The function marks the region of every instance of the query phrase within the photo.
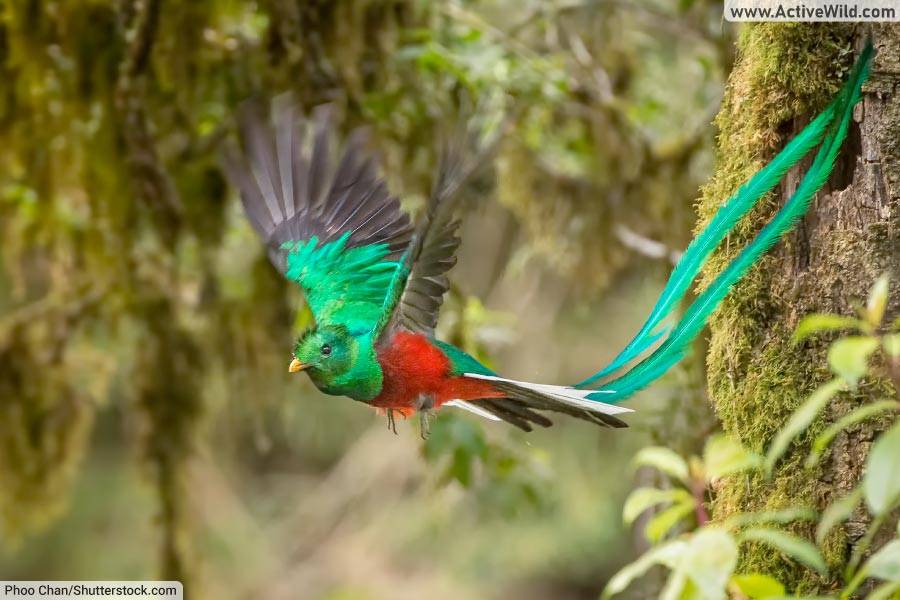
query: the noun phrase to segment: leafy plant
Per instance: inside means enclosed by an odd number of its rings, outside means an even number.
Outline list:
[[[472,491],[480,509],[497,514],[510,515],[526,514],[546,507],[551,499],[548,490],[554,488],[547,480],[546,468],[542,468],[540,456],[533,452],[518,450],[514,446],[487,439],[484,429],[470,418],[444,410],[436,417],[423,447],[424,458],[437,468],[439,484],[448,484],[454,482]]]
[[[645,512],[656,511],[645,526],[644,535],[653,545],[649,551],[614,575],[605,589],[604,598],[619,593],[654,566],[661,565],[671,572],[660,597],[700,599],[789,597],[783,584],[767,573],[736,573],[742,545],[750,542],[766,544],[784,556],[826,576],[828,567],[819,548],[828,534],[864,503],[871,518],[867,532],[855,546],[843,575],[845,586],[834,596],[841,599],[851,597],[868,578],[879,581],[869,598],[888,598],[900,591],[900,529],[895,537],[864,559],[892,511],[900,505],[900,419],[876,439],[866,459],[864,474],[859,485],[827,507],[821,515],[808,508],[796,506],[768,512],[740,513],[723,519],[709,514],[706,500],[717,478],[754,473],[767,478],[794,442],[804,433],[837,395],[856,386],[874,370],[872,358],[881,353],[892,376],[900,366],[900,318],[886,325],[885,312],[888,302],[888,278],[883,275],[874,285],[865,306],[858,309],[857,317],[823,314],[809,315],[800,322],[794,337],[795,342],[825,331],[851,330],[855,333],[834,341],[826,356],[834,378],[817,388],[775,435],[764,456],[748,450],[737,441],[720,434],[708,439],[702,457],[684,458],[666,448],[657,446],[644,449],[635,456],[635,465],[654,468],[668,479],[668,488],[641,487],[633,491],[624,504],[623,519],[631,525]],[[813,468],[840,432],[873,417],[897,411],[900,405],[896,398],[885,398],[854,409],[819,434],[813,441],[806,465]],[[816,543],[780,529],[776,526],[802,520],[817,520]]]

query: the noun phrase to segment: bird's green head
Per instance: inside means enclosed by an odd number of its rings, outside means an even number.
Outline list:
[[[380,367],[370,344],[356,336],[343,324],[315,327],[306,331],[297,341],[294,348],[293,357],[289,367],[290,372],[306,371],[317,388],[328,394],[349,396],[361,400],[368,400],[380,391],[382,376]]]

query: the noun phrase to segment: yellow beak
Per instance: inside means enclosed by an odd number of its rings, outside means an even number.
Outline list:
[[[289,366],[289,373],[295,373],[307,369],[310,365],[302,363],[302,362],[295,358],[291,362]]]

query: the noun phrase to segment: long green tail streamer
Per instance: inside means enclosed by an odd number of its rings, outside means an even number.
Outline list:
[[[681,301],[708,257],[741,218],[769,191],[778,183],[785,173],[814,147],[821,142],[816,158],[795,192],[784,206],[753,240],[692,303],[661,345],[652,353],[623,375],[602,385],[598,393],[587,398],[608,402],[622,400],[658,378],[683,357],[689,345],[702,329],[709,317],[732,287],[747,271],[757,259],[786,233],[806,211],[812,198],[829,177],[850,123],[853,108],[861,96],[861,87],[868,76],[874,49],[869,41],[865,47],[846,84],[832,103],[819,115],[770,162],[746,183],[719,209],[705,229],[692,241],[673,271],[661,295],[644,325],[618,356],[604,369],[579,383],[576,387],[586,387],[611,374],[648,349],[666,333],[666,329],[653,332]]]

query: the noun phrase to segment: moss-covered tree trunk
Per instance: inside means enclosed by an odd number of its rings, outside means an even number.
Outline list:
[[[825,362],[826,339],[794,347],[790,336],[802,315],[822,311],[850,314],[879,274],[894,269],[893,299],[896,312],[897,268],[900,256],[900,98],[896,94],[900,78],[900,27],[890,26],[767,24],[748,27],[742,32],[738,61],[730,78],[719,118],[718,167],[700,205],[701,221],[709,218],[719,204],[826,104],[846,74],[868,33],[872,34],[878,51],[873,71],[833,176],[815,199],[805,219],[741,283],[714,318],[708,361],[710,394],[726,431],[761,452],[788,416],[812,390],[828,378]],[[854,429],[837,442],[831,456],[816,470],[803,468],[809,440],[801,440],[781,463],[771,482],[734,480],[722,482],[715,493],[714,508],[719,517],[739,511],[774,509],[797,504],[822,508],[856,484],[867,448],[881,424],[872,423]],[[817,576],[765,547],[748,547],[742,570],[774,572],[790,587],[802,591],[824,590],[837,580],[862,528],[852,521],[827,541],[825,554],[832,570],[831,581]],[[778,191],[741,225],[709,267],[705,276],[711,277],[747,242],[795,188],[808,162],[790,173]],[[875,379],[839,400],[815,431],[856,405],[889,394],[890,382]]]

